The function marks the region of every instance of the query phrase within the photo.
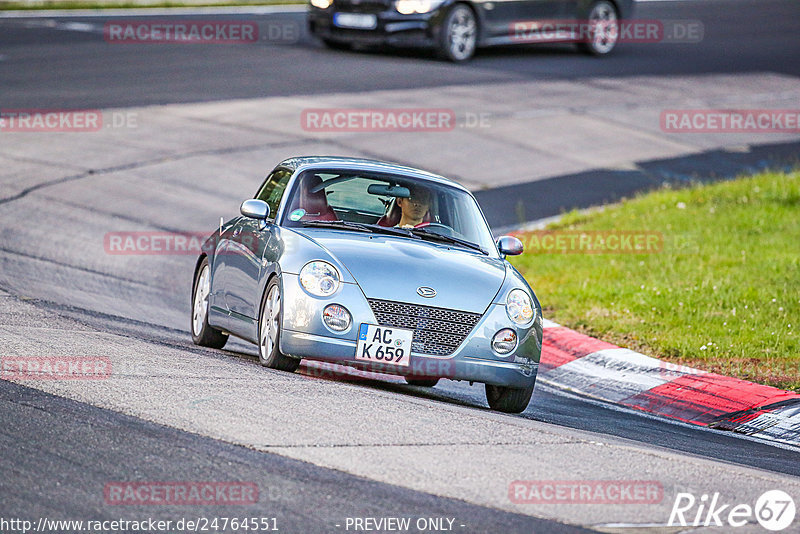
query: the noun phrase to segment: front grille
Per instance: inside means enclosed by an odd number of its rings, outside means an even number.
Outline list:
[[[410,329],[414,331],[411,350],[421,353],[442,356],[452,354],[474,327],[480,319],[480,314],[427,306],[376,299],[367,299],[380,326],[387,326]]]
[[[353,13],[376,14],[384,13],[390,6],[389,2],[380,0],[335,0],[334,7],[337,11]]]

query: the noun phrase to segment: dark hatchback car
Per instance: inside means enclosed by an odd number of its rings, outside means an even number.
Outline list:
[[[620,20],[631,18],[634,0],[340,0],[310,0],[308,19],[310,31],[331,48],[348,48],[354,45],[420,46],[435,48],[441,57],[458,62],[471,59],[477,47],[529,43],[575,42],[584,51],[593,55],[604,55],[611,52],[619,40]]]

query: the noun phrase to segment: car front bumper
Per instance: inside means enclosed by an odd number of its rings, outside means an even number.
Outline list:
[[[402,47],[430,47],[435,43],[437,27],[437,23],[441,17],[439,10],[434,10],[424,14],[404,15],[392,10],[375,13],[356,13],[376,15],[378,25],[373,29],[360,29],[339,27],[334,24],[334,10],[330,8],[323,10],[311,6],[308,16],[309,32],[323,39],[344,43],[368,45],[386,45]]]
[[[399,366],[378,362],[357,361],[355,357],[359,324],[379,324],[358,284],[344,284],[332,297],[322,298],[311,296],[300,285],[297,275],[284,273],[282,279],[283,326],[280,336],[280,350],[286,355],[348,365],[371,371],[420,378],[444,378],[480,382],[506,387],[525,388],[532,386],[535,382],[541,350],[542,329],[540,316],[524,329],[513,325],[506,314],[505,305],[491,304],[471,332],[451,355],[440,356],[411,352],[409,366]],[[326,305],[334,303],[343,306],[352,314],[352,325],[343,333],[334,333],[322,322],[322,312]],[[496,354],[491,347],[491,341],[496,332],[504,328],[513,328],[517,333],[518,345],[511,354],[504,356]]]

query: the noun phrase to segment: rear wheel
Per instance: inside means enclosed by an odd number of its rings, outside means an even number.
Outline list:
[[[294,372],[300,364],[300,360],[288,357],[282,354],[279,348],[281,322],[281,293],[278,278],[273,278],[268,285],[263,298],[260,312],[258,333],[259,345],[259,360],[262,365],[270,368],[290,372]]]
[[[442,24],[439,39],[438,52],[442,58],[455,62],[461,62],[469,60],[474,54],[477,45],[478,25],[474,12],[464,4],[455,4],[446,15]]]
[[[534,387],[533,385],[527,388],[514,388],[485,384],[485,390],[488,403],[491,409],[502,412],[509,413],[521,413],[526,409],[530,401]]]
[[[609,54],[616,46],[619,39],[620,31],[618,16],[614,4],[607,0],[596,0],[590,8],[588,19],[589,28],[587,41],[578,43],[579,49],[587,54],[595,56],[601,56]]]
[[[407,384],[414,386],[427,387],[433,387],[439,382],[439,378],[416,378],[404,377]]]
[[[193,342],[197,345],[214,348],[222,348],[226,343],[229,336],[214,328],[208,324],[208,311],[209,305],[208,300],[210,293],[211,277],[208,259],[206,256],[201,263],[199,268],[193,285],[192,300],[192,318],[191,325]]]

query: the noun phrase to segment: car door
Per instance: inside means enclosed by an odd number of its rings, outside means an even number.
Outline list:
[[[211,291],[209,297],[209,322],[215,326],[227,329],[229,325],[229,307],[226,300],[226,292],[224,286],[225,273],[228,267],[228,242],[233,231],[233,226],[239,220],[237,218],[224,222],[220,221],[220,228],[213,246],[213,256],[214,260],[211,264]]]
[[[531,31],[533,21],[551,21],[570,17],[573,11],[570,7],[576,4],[576,0],[485,0],[477,3],[482,12],[487,36],[492,43],[497,44],[504,43],[537,42],[538,36],[536,31]]]
[[[275,228],[274,221],[282,196],[291,174],[288,169],[276,169],[265,181],[255,198],[266,201],[270,208],[270,215],[267,221],[252,219],[242,216],[234,223],[226,237],[223,262],[226,268],[221,272],[223,289],[230,316],[229,326],[233,332],[249,338],[256,323],[262,295],[259,293],[260,281],[264,273],[269,271],[271,255],[265,254],[274,238]]]

